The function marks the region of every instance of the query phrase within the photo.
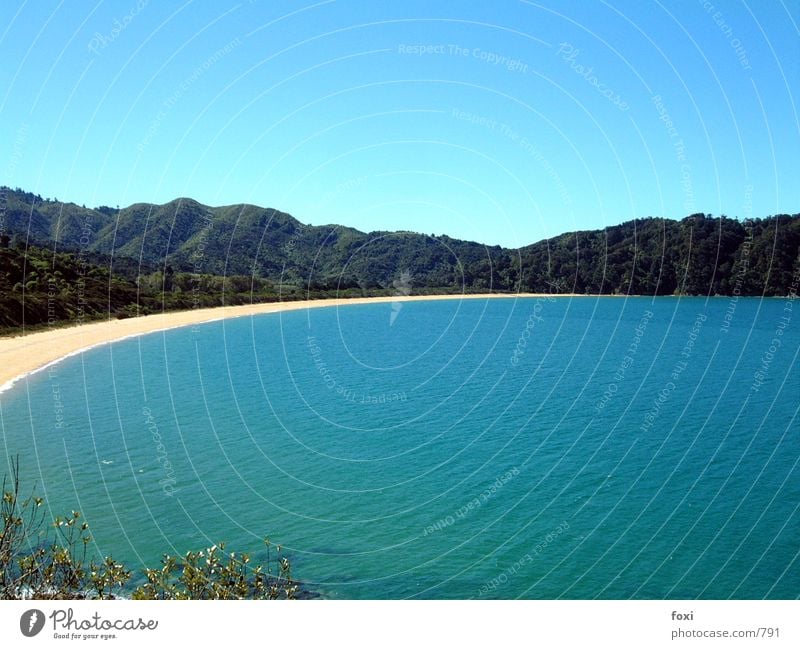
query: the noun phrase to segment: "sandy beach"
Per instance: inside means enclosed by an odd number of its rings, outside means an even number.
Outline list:
[[[510,299],[542,296],[538,294],[477,294],[473,295],[440,295],[394,296],[366,298],[330,299],[266,303],[179,311],[119,320],[109,320],[47,330],[39,330],[29,334],[0,338],[0,391],[4,390],[21,378],[62,359],[100,345],[127,338],[160,331],[230,318],[303,309],[386,302],[456,299]]]

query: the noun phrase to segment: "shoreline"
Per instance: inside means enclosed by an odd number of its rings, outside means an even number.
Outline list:
[[[587,297],[579,294],[516,293],[512,294],[491,294],[391,296],[356,298],[334,298],[263,303],[176,311],[116,320],[106,320],[36,331],[32,333],[0,338],[0,393],[7,391],[20,380],[44,370],[61,361],[103,345],[153,333],[240,317],[316,308],[410,301],[484,299],[512,299],[546,297]]]

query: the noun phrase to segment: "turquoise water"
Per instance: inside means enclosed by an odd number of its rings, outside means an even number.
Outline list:
[[[3,471],[18,452],[27,485],[36,482],[54,516],[78,507],[92,526],[95,553],[111,554],[135,568],[157,564],[163,552],[180,553],[225,540],[229,548],[259,553],[264,536],[284,546],[296,576],[329,598],[796,598],[800,593],[800,428],[797,417],[800,400],[800,312],[788,300],[673,298],[528,298],[355,305],[243,318],[153,334],[100,347],[36,373],[1,395]]]

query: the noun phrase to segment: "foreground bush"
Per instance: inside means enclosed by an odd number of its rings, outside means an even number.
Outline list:
[[[199,552],[189,552],[181,559],[166,555],[162,561],[162,569],[146,569],[147,583],[135,589],[132,599],[279,599],[284,598],[293,599],[298,587],[292,582],[289,563],[286,558],[277,558],[278,576],[273,576],[266,573],[261,565],[250,568],[250,557],[245,553],[238,559],[232,551],[225,559],[223,543]]]
[[[91,539],[87,525],[76,510],[64,519],[57,518],[52,526],[46,524],[43,500],[32,494],[24,500],[20,498],[19,471],[16,463],[10,480],[3,480],[0,531],[0,599],[113,599],[123,597],[140,599],[294,599],[298,586],[292,581],[289,561],[280,555],[279,545],[275,562],[275,574],[271,574],[269,554],[266,567],[260,565],[252,566],[249,555],[225,554],[223,543],[199,552],[190,552],[182,557],[164,556],[161,568],[144,570],[146,582],[131,590],[127,587],[133,574],[110,556],[97,563],[93,559],[87,563],[87,549]],[[264,540],[269,552],[270,543]]]

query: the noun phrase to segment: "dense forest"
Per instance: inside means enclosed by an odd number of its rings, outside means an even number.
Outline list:
[[[0,326],[5,328],[106,317],[122,317],[164,310],[313,297],[449,292],[548,292],[590,294],[697,295],[787,295],[791,289],[794,275],[800,267],[800,214],[744,220],[695,214],[678,221],[648,217],[599,230],[571,232],[515,250],[438,236],[406,232],[362,232],[342,226],[308,226],[280,211],[249,205],[209,207],[187,198],[160,205],[136,204],[121,209],[106,207],[91,209],[4,187],[0,189]]]
[[[0,327],[11,328],[75,323],[111,317],[121,318],[173,310],[277,300],[279,296],[275,293],[271,282],[239,276],[222,277],[176,273],[169,267],[166,273],[157,271],[141,275],[135,280],[109,272],[108,265],[98,265],[79,255],[32,246],[2,247],[7,241],[7,234],[5,239],[0,238]],[[284,299],[296,299],[300,295],[291,290]]]
[[[123,318],[169,311],[255,303],[312,299],[394,295],[394,291],[386,288],[337,290],[318,286],[312,290],[287,284],[276,287],[270,280],[240,275],[223,276],[175,271],[170,265],[165,269],[141,273],[133,278],[109,272],[109,265],[100,265],[79,254],[59,252],[37,246],[9,245],[8,235],[0,238],[0,329],[13,334],[18,329],[68,325],[109,318]],[[447,292],[421,287],[418,293],[429,294]]]

